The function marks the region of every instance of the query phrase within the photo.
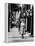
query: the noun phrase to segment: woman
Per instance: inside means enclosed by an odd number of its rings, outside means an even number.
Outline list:
[[[25,30],[25,24],[23,19],[21,19],[20,29],[20,33],[22,36],[23,39],[25,37],[23,36],[25,32],[24,28]]]

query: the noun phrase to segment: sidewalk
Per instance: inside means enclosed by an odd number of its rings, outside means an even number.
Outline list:
[[[25,33],[23,40],[22,38],[19,32],[18,33],[18,28],[14,27],[15,28],[10,29],[10,32],[8,32],[8,41],[17,40],[27,41],[28,40],[33,40],[33,37],[27,36],[31,34],[27,32],[26,31],[26,35]]]

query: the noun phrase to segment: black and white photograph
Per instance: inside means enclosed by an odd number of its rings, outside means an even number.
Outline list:
[[[33,4],[21,4],[17,3],[19,4],[15,3],[8,3],[8,42],[17,41],[31,41],[32,40],[33,41],[34,34],[32,33],[34,32],[33,29],[33,22],[34,12],[34,8]]]

